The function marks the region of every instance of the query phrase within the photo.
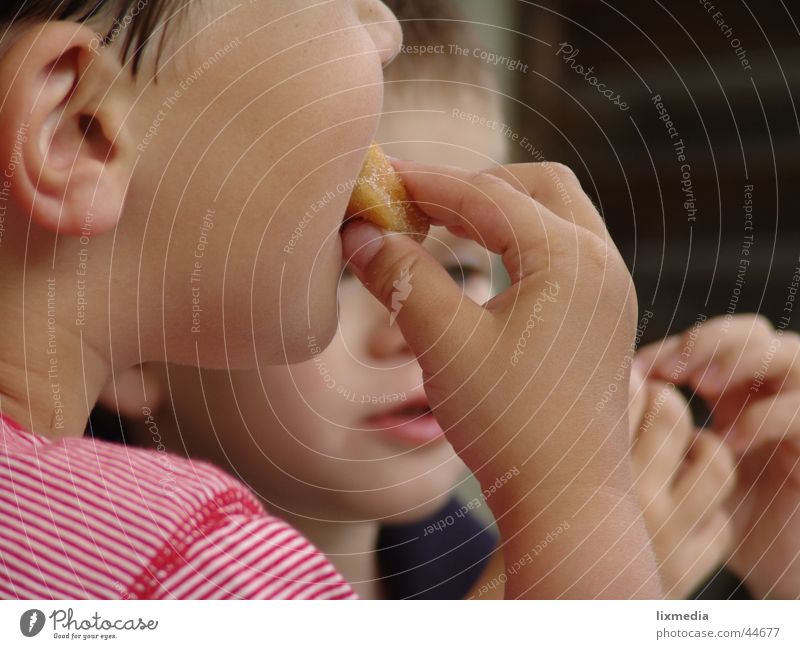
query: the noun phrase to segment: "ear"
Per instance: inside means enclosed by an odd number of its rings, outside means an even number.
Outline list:
[[[123,78],[121,65],[113,51],[100,47],[97,35],[87,27],[74,23],[54,21],[26,29],[0,58],[0,92],[5,98],[0,109],[0,164],[5,161],[11,199],[39,225],[54,232],[69,235],[79,234],[84,227],[97,234],[112,230],[119,220],[136,157],[125,122],[130,105],[127,72]]]
[[[116,373],[103,389],[97,401],[108,410],[117,411],[124,418],[133,419],[142,417],[144,408],[148,408],[156,413],[163,405],[166,395],[166,386],[163,370],[159,369],[156,364],[150,363],[130,368]]]

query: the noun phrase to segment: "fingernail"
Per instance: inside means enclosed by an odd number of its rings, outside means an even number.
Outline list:
[[[362,220],[356,220],[345,226],[341,234],[343,243],[343,256],[346,262],[350,263],[360,269],[364,269],[374,258],[384,245],[383,232],[372,224]]]

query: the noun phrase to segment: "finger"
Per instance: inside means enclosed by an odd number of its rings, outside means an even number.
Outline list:
[[[796,333],[775,331],[770,324],[765,332],[760,325],[757,330],[751,330],[739,337],[739,341],[732,344],[728,339],[723,342],[705,371],[696,373],[692,382],[701,395],[708,398],[720,396],[724,392],[734,389],[760,388],[763,384],[781,385],[781,388],[800,388],[799,377],[793,377],[800,369],[800,338]]]
[[[657,381],[649,381],[648,403],[631,454],[633,468],[643,489],[651,493],[667,489],[683,459],[694,432],[692,419],[688,404],[681,394],[671,386]]]
[[[673,378],[663,371],[663,367],[666,359],[671,359],[675,353],[679,350],[682,342],[682,335],[674,335],[652,343],[641,348],[636,352],[633,364],[644,376],[648,376],[668,381]]]
[[[648,346],[639,352],[639,362],[647,364],[652,375],[678,383],[692,385],[706,398],[718,397],[722,392],[753,383],[756,372],[761,372],[761,380],[770,380],[785,377],[797,362],[800,343],[798,337],[790,332],[779,335],[767,319],[757,314],[747,314],[733,318],[719,317],[697,324],[683,334]]]
[[[372,294],[391,312],[411,348],[417,356],[433,354],[437,350],[444,364],[454,350],[447,350],[441,342],[447,333],[448,340],[459,341],[468,340],[481,317],[488,319],[489,315],[468,299],[450,275],[425,248],[408,236],[383,232],[372,224],[356,220],[346,225],[342,233],[344,259]],[[436,318],[431,314],[444,314]]]
[[[395,167],[401,175],[413,200],[432,220],[434,224],[448,227],[459,226],[477,243],[501,256],[513,282],[539,271],[548,269],[553,261],[567,254],[574,259],[580,251],[579,245],[591,233],[560,218],[528,194],[517,190],[504,180],[492,174],[470,172],[452,167],[424,165],[402,161],[394,161]]]
[[[751,402],[741,413],[731,428],[725,435],[725,439],[736,452],[745,452],[768,442],[781,440],[787,438],[800,438],[800,391],[790,391],[776,396]]]
[[[731,449],[717,436],[707,431],[700,431],[693,443],[674,485],[673,496],[677,515],[688,521],[700,520],[716,511],[731,494],[735,485],[735,460]]]
[[[589,197],[583,190],[577,177],[567,166],[552,162],[507,165],[486,171],[491,174],[503,179],[519,191],[529,195],[557,215],[582,227],[591,232],[601,239],[610,241],[603,219]]]
[[[636,368],[632,367],[630,372],[629,391],[629,419],[630,439],[633,444],[638,434],[638,430],[642,423],[642,419],[646,411],[648,405],[647,401],[648,385],[642,373]]]
[[[720,567],[729,556],[733,544],[734,532],[729,516],[724,512],[718,511],[709,518],[701,522],[690,531],[679,549],[680,557],[675,559],[676,564],[680,563],[680,567],[675,566],[675,570],[680,576],[675,587],[668,595],[675,598],[687,598],[704,583],[711,572]]]

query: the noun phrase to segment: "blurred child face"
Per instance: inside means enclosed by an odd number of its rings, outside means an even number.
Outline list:
[[[366,148],[374,136],[382,103],[382,66],[397,53],[401,30],[391,13],[378,0],[272,0],[243,2],[192,3],[184,23],[176,21],[156,84],[142,77],[131,121],[140,158],[130,189],[122,228],[132,228],[132,238],[142,238],[134,253],[120,253],[119,278],[137,278],[136,290],[153,291],[146,297],[166,306],[163,323],[161,310],[145,308],[142,317],[155,320],[165,339],[152,343],[172,360],[233,367],[309,358],[308,335],[325,345],[336,330],[336,286],[341,266],[340,227],[353,179],[357,176]]]
[[[268,502],[300,515],[348,520],[374,519],[389,520],[414,519],[439,508],[464,470],[430,411],[423,387],[421,370],[396,325],[390,326],[390,314],[353,278],[345,275],[340,285],[340,329],[329,348],[323,351],[315,348],[316,359],[298,365],[263,369],[260,376],[253,372],[239,373],[233,380],[241,410],[254,440],[242,430],[230,444],[232,466],[249,473],[246,477]],[[427,246],[465,289],[466,296],[480,303],[490,298],[490,261],[485,251],[436,227]],[[226,451],[231,431],[226,428]],[[409,278],[409,290],[413,290],[414,277]]]
[[[308,341],[315,359],[295,365],[242,372],[198,372],[185,368],[170,368],[170,385],[178,422],[194,435],[205,429],[203,447],[189,450],[223,463],[276,511],[284,510],[297,515],[336,521],[370,520],[397,521],[418,519],[439,509],[465,470],[427,409],[420,368],[386,310],[346,271],[339,284],[340,328],[331,345],[322,351],[322,340]],[[466,296],[481,304],[490,297],[491,262],[485,250],[470,241],[458,239],[441,228],[434,228],[425,245],[464,287]],[[464,121],[450,120],[441,124],[438,137],[419,146],[403,145],[409,155],[436,162],[452,156],[454,142],[470,153],[474,169],[505,157],[504,141],[496,132],[493,139]],[[420,124],[429,117],[405,110],[382,122],[379,137],[391,153],[400,143],[419,138]],[[408,89],[398,96],[390,91],[386,102],[393,106],[409,106],[415,95]],[[432,93],[429,86],[423,92],[434,105],[446,104],[450,93],[441,88]],[[486,110],[497,115],[500,106],[484,104]]]

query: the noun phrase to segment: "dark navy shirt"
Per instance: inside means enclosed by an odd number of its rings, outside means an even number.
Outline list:
[[[462,599],[470,592],[483,572],[497,545],[498,538],[494,528],[485,526],[457,499],[453,498],[438,512],[427,520],[401,525],[384,526],[379,536],[377,557],[384,597],[388,599]]]

